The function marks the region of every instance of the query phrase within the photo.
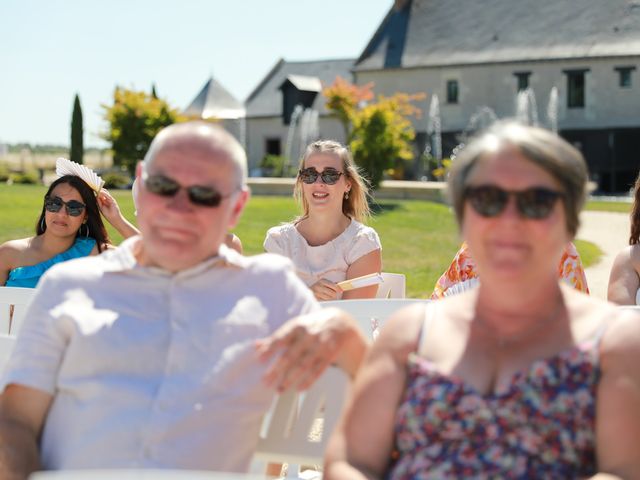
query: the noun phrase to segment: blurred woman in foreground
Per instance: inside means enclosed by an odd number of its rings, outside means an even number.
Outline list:
[[[565,245],[572,240],[578,226],[578,215],[584,201],[587,170],[580,153],[553,133],[537,128],[502,122],[469,144],[455,162],[449,181],[450,193],[462,234],[475,260],[482,280],[477,288],[426,305],[412,306],[396,313],[386,324],[357,377],[352,398],[328,448],[325,478],[577,478],[607,472],[626,478],[640,477],[640,321],[636,314],[584,295],[558,281],[556,269]]]

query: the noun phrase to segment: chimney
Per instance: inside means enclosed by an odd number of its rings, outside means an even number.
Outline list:
[[[395,11],[401,11],[409,2],[409,0],[394,0],[394,7],[393,7]]]

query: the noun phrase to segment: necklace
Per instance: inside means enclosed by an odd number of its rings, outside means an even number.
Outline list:
[[[558,314],[564,305],[562,301],[556,301],[556,305],[550,314],[532,324],[523,330],[511,335],[502,335],[497,332],[495,327],[491,325],[480,315],[476,315],[472,323],[472,325],[480,328],[489,336],[494,338],[499,348],[504,348],[512,344],[517,343],[526,337],[536,334],[541,331],[553,321],[557,319]]]

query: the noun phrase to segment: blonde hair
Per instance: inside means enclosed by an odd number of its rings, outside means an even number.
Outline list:
[[[342,211],[344,215],[364,224],[370,216],[370,210],[368,202],[369,190],[367,180],[360,173],[348,148],[336,141],[330,140],[318,140],[308,145],[302,157],[299,165],[299,169],[303,169],[306,161],[310,156],[317,154],[333,155],[341,160],[344,174],[346,179],[350,180],[351,188],[348,194],[348,198],[343,198],[342,207]],[[307,201],[304,197],[301,178],[297,177],[294,189],[294,197],[301,206],[303,211],[302,219],[309,215],[309,206]]]

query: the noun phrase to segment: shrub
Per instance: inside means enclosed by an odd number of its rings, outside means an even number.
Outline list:
[[[18,184],[36,184],[40,183],[40,177],[37,171],[31,170],[12,174],[11,177],[12,182]]]
[[[5,182],[10,179],[10,174],[9,170],[6,165],[2,164],[0,164],[0,182]]]
[[[287,165],[286,161],[286,157],[278,155],[266,155],[262,160],[259,165],[262,171],[262,175],[265,177],[291,177],[295,176],[297,165]]]
[[[128,173],[124,172],[112,171],[102,174],[101,176],[105,183],[104,187],[108,189],[120,189],[127,188],[132,184],[131,178]]]

